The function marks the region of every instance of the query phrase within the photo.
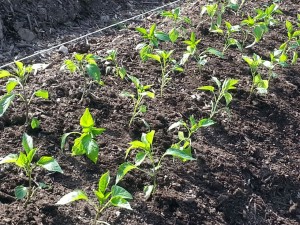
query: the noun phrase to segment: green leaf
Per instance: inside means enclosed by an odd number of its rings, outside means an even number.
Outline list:
[[[232,100],[232,95],[230,93],[226,92],[225,94],[224,92],[224,97],[226,102],[226,106],[228,106]]]
[[[81,155],[86,154],[86,150],[83,145],[82,140],[86,135],[89,135],[87,134],[82,134],[81,136],[75,139],[74,144],[72,148],[72,155]]]
[[[155,134],[155,130],[154,130],[150,131],[150,132],[146,134],[146,139],[149,144],[152,145],[154,136]]]
[[[164,154],[164,156],[169,155],[175,157],[177,157],[183,160],[197,160],[186,153],[184,151],[172,148],[169,148]]]
[[[4,70],[0,70],[0,79],[3,78],[11,76],[11,75],[8,71]]]
[[[45,99],[48,99],[49,98],[49,94],[48,91],[44,90],[39,90],[35,92],[35,96]]]
[[[40,126],[40,122],[37,118],[33,117],[31,121],[31,128],[34,129],[41,127]]]
[[[126,190],[123,188],[119,186],[115,185],[113,185],[111,189],[113,199],[115,197],[120,197],[126,199],[133,199],[132,195]]]
[[[98,191],[102,193],[106,193],[105,192],[109,184],[110,180],[109,170],[108,172],[107,170],[107,172],[103,174],[99,180],[98,187]]]
[[[159,55],[151,54],[147,54],[148,57],[153,59],[159,62],[161,62],[161,57]]]
[[[42,156],[37,163],[37,165],[38,165],[49,171],[54,172],[56,172],[63,173],[63,172],[57,161],[52,157],[46,156]]]
[[[10,154],[8,155],[2,159],[1,158],[0,164],[9,163],[16,163],[17,159],[18,159],[18,155],[16,154]]]
[[[155,35],[156,38],[161,41],[170,41],[169,35],[167,33],[163,32],[156,32]]]
[[[143,151],[141,151],[137,153],[135,159],[135,166],[139,166],[145,159],[147,155],[147,153]]]
[[[126,163],[121,164],[118,169],[116,179],[116,185],[122,178],[123,180],[123,178],[126,174],[132,170],[137,168],[138,167],[129,162],[124,162]]]
[[[57,205],[64,205],[75,201],[82,200],[86,200],[87,202],[88,198],[87,195],[81,190],[75,190],[63,196],[56,204]]]
[[[74,56],[76,60],[80,62],[83,61],[84,57],[84,54],[76,53]]]
[[[264,30],[261,26],[257,26],[254,28],[254,32],[253,30],[255,38],[255,42],[259,42],[261,39],[263,35],[264,31]]]
[[[91,113],[90,113],[88,108],[86,108],[84,113],[80,119],[80,124],[83,128],[87,128],[95,126],[94,125],[94,121],[92,116]]]
[[[71,60],[65,60],[64,64],[65,64],[67,69],[72,73],[74,73],[77,69],[77,67],[75,63]]]
[[[15,191],[15,194],[16,198],[20,200],[27,196],[28,192],[28,188],[21,185],[22,186],[17,186],[15,189],[14,193]]]
[[[295,65],[298,59],[298,54],[295,50],[293,53],[293,56],[291,64],[294,65]]]
[[[146,29],[141,27],[137,27],[136,30],[137,31],[142,34],[144,35],[148,35],[148,33]]]
[[[128,201],[120,197],[113,197],[110,201],[112,205],[116,207],[123,208],[130,210],[132,210],[132,209]]]
[[[71,133],[66,133],[62,135],[60,148],[62,149],[60,150],[63,150],[66,142],[67,137],[74,132],[69,132]]]
[[[99,147],[95,140],[93,139],[92,139],[91,135],[87,135],[82,138],[82,144],[87,156],[92,162],[96,163],[98,158],[99,151]]]
[[[179,121],[177,122],[176,122],[172,124],[171,125],[168,129],[168,131],[169,131],[175,128],[182,126],[184,123],[183,121]]]
[[[144,143],[140,141],[136,140],[131,142],[130,143],[131,146],[126,150],[126,155],[125,157],[126,159],[129,153],[132,149],[146,149],[147,147],[148,146]]]
[[[147,111],[147,106],[145,105],[140,105],[139,108],[139,112],[144,113]]]
[[[27,154],[29,153],[32,148],[33,150],[33,141],[32,137],[25,133],[24,132],[22,139],[22,145],[24,149]]]
[[[206,50],[207,52],[220,58],[224,59],[225,57],[223,53],[219,51],[214,48],[208,47]]]
[[[286,21],[286,27],[288,32],[291,33],[293,32],[293,26],[291,22],[287,20]]]
[[[86,64],[86,69],[89,76],[94,80],[98,82],[100,82],[101,78],[101,73],[99,67],[95,64],[88,64],[87,66]]]
[[[31,163],[33,158],[36,153],[37,149],[31,149],[27,155],[27,160],[29,165]]]
[[[145,199],[148,200],[150,197],[153,191],[154,187],[153,185],[148,185],[146,186],[145,186],[143,190]]]
[[[216,123],[213,121],[214,120],[203,118],[205,119],[201,119],[198,123],[198,126],[201,127],[207,127],[212,125]]]
[[[214,89],[216,89],[212,86],[203,86],[196,88],[199,90],[209,91],[214,92]]]
[[[154,36],[154,33],[156,29],[156,24],[154,24],[150,27],[149,31],[149,35],[150,37]]]
[[[123,97],[128,97],[132,98],[136,97],[132,94],[128,92],[125,91],[121,93],[120,96]]]
[[[127,73],[126,69],[123,67],[121,67],[118,72],[120,77],[122,78],[120,79],[124,79]]]
[[[217,85],[220,89],[221,86],[221,83],[218,78],[213,76],[212,79]]]
[[[100,135],[107,129],[103,128],[97,128],[93,127],[90,129],[94,137],[95,136]]]
[[[20,152],[19,156],[16,162],[16,165],[22,168],[26,166],[28,163],[28,161],[26,155],[22,152]]]
[[[169,38],[172,43],[175,43],[177,40],[179,36],[179,33],[176,28],[173,28],[169,33]]]
[[[9,93],[15,89],[15,87],[19,84],[17,80],[13,78],[11,79],[9,79],[6,85],[6,89],[7,93]]]
[[[10,105],[13,100],[14,100],[15,94],[9,94],[11,93],[4,95],[0,100],[0,117],[3,116],[3,115],[6,111]]]

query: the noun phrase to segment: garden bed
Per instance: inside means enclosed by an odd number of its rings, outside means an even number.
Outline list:
[[[153,144],[155,154],[161,156],[170,146],[178,141],[176,129],[169,131],[170,125],[181,120],[188,122],[191,115],[197,120],[209,117],[212,94],[196,89],[201,86],[213,84],[212,75],[222,81],[227,78],[238,79],[237,89],[231,91],[233,99],[229,105],[230,115],[221,109],[212,119],[216,122],[212,126],[200,128],[192,137],[192,156],[197,160],[184,162],[167,156],[163,161],[157,178],[158,184],[157,190],[151,198],[145,201],[143,195],[143,186],[151,183],[151,179],[141,172],[133,171],[126,175],[119,184],[134,195],[130,203],[133,211],[113,207],[102,214],[101,220],[114,224],[188,224],[192,225],[201,224],[282,224],[295,225],[300,223],[300,144],[299,140],[300,126],[300,69],[299,62],[294,65],[283,67],[277,66],[274,72],[279,76],[270,80],[267,94],[250,93],[252,78],[248,64],[243,60],[242,56],[252,57],[254,52],[265,60],[269,60],[269,53],[277,49],[287,39],[286,20],[292,21],[296,30],[297,14],[300,14],[299,5],[294,1],[290,0],[278,5],[283,14],[273,14],[278,22],[265,33],[263,39],[251,47],[240,50],[234,46],[229,47],[222,59],[214,54],[208,54],[207,63],[199,70],[196,62],[192,56],[184,66],[184,71],[171,73],[171,79],[161,98],[159,81],[161,74],[160,65],[152,59],[142,63],[136,46],[144,40],[134,28],[141,27],[150,28],[152,24],[157,23],[157,29],[166,32],[172,29],[174,23],[158,14],[152,14],[142,21],[135,21],[120,29],[107,30],[100,36],[90,38],[88,52],[103,57],[107,55],[107,50],[113,49],[117,50],[117,61],[126,69],[128,74],[138,77],[143,85],[153,84],[152,88],[156,95],[154,99],[144,99],[148,109],[142,117],[156,133]],[[84,190],[90,197],[97,186],[100,176],[108,170],[114,178],[119,165],[125,161],[125,152],[131,141],[140,139],[141,135],[150,130],[138,119],[129,128],[129,122],[133,108],[132,100],[119,96],[124,91],[134,92],[134,88],[128,78],[123,80],[111,73],[105,74],[107,64],[102,62],[98,63],[102,73],[103,86],[93,85],[90,94],[81,101],[84,78],[61,69],[65,59],[71,59],[73,51],[87,53],[80,45],[69,46],[69,55],[53,52],[50,58],[43,62],[49,64],[46,69],[38,72],[36,76],[29,76],[28,89],[46,89],[49,93],[49,100],[33,100],[29,116],[38,118],[41,123],[39,130],[25,127],[24,105],[17,100],[0,119],[0,158],[10,153],[16,153],[22,149],[21,141],[24,131],[33,137],[34,145],[39,148],[38,156],[50,155],[56,158],[64,173],[48,173],[42,170],[34,176],[37,181],[47,183],[51,187],[36,192],[25,211],[24,202],[14,199],[14,188],[19,185],[26,185],[27,180],[23,172],[11,164],[0,165],[0,224],[89,224],[94,217],[93,208],[84,201],[62,206],[54,205],[62,196],[75,189]],[[182,41],[190,38],[190,32],[195,32],[197,39],[202,39],[197,48],[197,54],[210,47],[222,51],[224,44],[223,36],[209,31],[210,21],[205,13],[200,19],[201,7],[205,5],[201,1],[189,2],[181,4],[181,13],[191,19],[191,25],[181,22],[185,30],[175,43],[167,42],[160,43],[159,48],[166,50],[175,50],[172,56],[179,62],[187,47]],[[61,152],[60,143],[62,134],[76,130],[80,131],[79,119],[87,107],[93,116],[97,127],[102,127],[107,130],[96,139],[100,149],[98,161],[95,165],[85,156],[71,156],[71,150],[74,138],[68,139],[66,149]],[[225,29],[224,21],[228,21],[233,25],[240,24],[247,14],[255,15],[254,9],[260,8],[264,9],[271,4],[267,1],[255,2],[246,2],[238,13],[227,7],[222,19],[222,28]],[[1,96],[5,95],[4,81],[0,92]],[[253,41],[250,36],[244,46],[250,45]],[[238,32],[235,37],[239,40],[243,39]],[[263,68],[262,73],[266,74],[267,70]],[[220,106],[225,106],[223,99]]]

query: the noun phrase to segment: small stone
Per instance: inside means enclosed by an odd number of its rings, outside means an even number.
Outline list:
[[[21,39],[26,41],[30,42],[35,39],[36,35],[31,31],[25,28],[20,28],[18,31],[18,33]]]
[[[69,53],[68,48],[62,45],[62,47],[61,45],[58,51],[60,51],[58,52],[65,54],[63,55],[67,55]]]

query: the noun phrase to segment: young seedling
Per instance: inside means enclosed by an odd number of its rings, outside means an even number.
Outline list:
[[[224,14],[226,8],[224,4],[222,3],[213,3],[215,4],[210,4],[203,6],[201,12],[200,16],[202,17],[205,13],[207,13],[210,19],[210,27],[209,31],[215,33],[223,34],[223,30],[221,28],[222,19],[222,15]],[[217,17],[215,21],[215,18],[214,18],[217,13]],[[200,24],[199,22],[199,24],[198,27]]]
[[[226,28],[226,32],[224,36],[225,40],[225,44],[223,49],[222,54],[226,54],[225,53],[230,46],[237,46],[240,51],[242,51],[242,47],[238,40],[232,37],[232,33],[233,34],[240,31],[240,26],[238,25],[232,26],[229,22],[225,21]]]
[[[121,80],[122,78],[123,80],[126,75],[126,69],[118,64],[117,57],[117,51],[115,50],[109,50],[108,52],[107,50],[108,56],[105,57],[106,63],[108,66],[106,68],[106,75],[111,69],[116,76],[120,76]]]
[[[172,63],[174,62],[171,56],[174,51],[175,50],[167,51],[162,50],[158,50],[157,49],[156,54],[148,54],[147,56],[152,59],[160,63],[161,69],[160,95],[162,98],[164,89],[168,83],[171,79],[169,75],[173,70],[171,69],[169,69]]]
[[[83,200],[88,202],[95,210],[95,216],[92,224],[95,225],[98,223],[106,224],[110,225],[106,222],[102,221],[97,221],[103,212],[105,210],[111,207],[126,208],[124,209],[132,210],[132,209],[128,201],[129,200],[133,199],[131,194],[128,191],[121,187],[114,184],[109,191],[108,187],[110,182],[110,176],[109,171],[101,176],[98,183],[98,189],[94,191],[95,196],[99,202],[96,203],[89,199],[89,198],[85,192],[81,190],[75,190],[63,196],[55,205],[63,205],[71,203],[75,201]]]
[[[28,78],[36,65],[30,66],[24,66],[23,62],[15,61],[16,67],[13,73],[5,70],[0,70],[0,79],[7,78],[6,89],[7,93],[0,99],[0,118],[4,114],[16,97],[24,102],[25,108],[25,125],[28,125],[29,119],[29,113],[30,105],[34,97],[36,97],[44,99],[48,99],[49,95],[48,96],[48,91],[44,90],[39,90],[35,91],[27,87]]]
[[[278,9],[278,5],[276,4],[272,4],[264,10],[260,9],[257,9],[256,12],[257,15],[254,17],[252,17],[248,15],[248,18],[242,21],[241,24],[243,26],[247,25],[247,28],[243,29],[244,35],[245,37],[243,43],[245,43],[248,37],[248,35],[250,35],[254,37],[254,39],[253,43],[247,46],[246,48],[250,48],[256,44],[263,38],[264,34],[268,32],[270,26],[275,26],[273,25],[277,24],[277,20],[273,17],[276,14],[281,14],[282,12]]]
[[[163,32],[157,31],[156,30],[157,26],[158,25],[154,24],[150,27],[149,31],[142,27],[137,27],[136,29],[142,36],[145,41],[141,43],[136,46],[136,50],[139,50],[140,56],[143,62],[147,61],[148,59],[148,54],[152,53],[154,48],[158,48],[159,42],[160,41],[168,41],[170,40],[169,35]]]
[[[101,59],[97,56],[92,54],[83,54],[75,53],[74,56],[74,60],[65,60],[64,65],[71,73],[81,75],[84,79],[84,85],[82,95],[80,102],[82,101],[84,97],[88,94],[88,91],[92,83],[96,83],[100,85],[103,85],[103,81],[101,79],[101,73],[99,68],[96,62],[96,60]],[[86,77],[86,73],[87,74],[92,78],[92,82],[89,82]]]
[[[37,162],[33,162],[34,157],[38,149],[33,147],[33,139],[28,134],[24,133],[22,140],[22,144],[24,151],[22,151],[18,154],[10,154],[5,157],[1,159],[0,164],[13,163],[22,170],[24,171],[28,179],[28,188],[22,185],[15,188],[15,195],[17,199],[22,199],[26,197],[25,204],[25,208],[37,190],[37,189],[41,189],[47,186],[43,183],[39,183],[35,181],[33,177],[33,173],[38,167],[43,168],[49,171],[63,173],[57,161],[53,157],[47,156],[42,156]]]
[[[202,86],[196,89],[199,89],[197,90],[209,91],[213,94],[213,98],[211,101],[211,110],[210,114],[209,119],[212,119],[216,113],[221,109],[218,108],[220,108],[219,104],[221,99],[225,98],[227,112],[229,112],[229,104],[230,104],[232,100],[232,96],[230,92],[229,94],[229,91],[232,90],[236,89],[235,85],[238,83],[238,80],[234,79],[225,79],[222,84],[221,82],[218,78],[214,77],[212,77],[212,79],[216,84],[217,86],[217,90],[216,91],[214,86]]]
[[[252,58],[247,56],[242,56],[245,62],[249,65],[252,77],[252,84],[250,90],[250,94],[252,94],[255,87],[255,90],[256,88],[258,94],[266,94],[268,89],[269,83],[269,81],[268,80],[264,80],[259,72],[259,68],[263,63],[263,61],[259,55],[253,54],[253,56]]]
[[[72,154],[73,156],[78,155],[84,155],[84,154],[94,163],[96,163],[98,158],[99,148],[99,147],[95,139],[95,137],[102,134],[105,130],[105,128],[99,128],[95,127],[95,124],[92,116],[90,113],[88,108],[86,108],[84,113],[80,119],[80,125],[82,129],[82,132],[72,132],[66,133],[62,136],[61,141],[61,148],[62,152],[65,146],[67,137],[72,134],[80,135],[79,137],[75,139],[74,144],[72,148]]]
[[[143,100],[146,96],[152,99],[156,97],[155,96],[154,92],[150,91],[150,87],[151,89],[152,85],[145,85],[145,86],[140,83],[139,79],[133,76],[127,75],[134,85],[136,89],[136,94],[133,94],[129,92],[122,92],[120,95],[123,97],[128,97],[132,99],[133,101],[133,111],[132,116],[129,123],[129,127],[136,119],[141,119],[147,126],[147,124],[140,116],[147,111],[147,106],[143,104]]]
[[[212,125],[216,122],[210,119],[201,119],[201,120],[197,122],[194,117],[195,116],[190,116],[189,119],[189,123],[187,123],[182,120],[172,124],[169,128],[168,131],[172,130],[176,128],[184,127],[186,131],[187,132],[180,131],[179,129],[178,133],[178,137],[179,141],[171,146],[171,148],[177,149],[182,151],[189,155],[191,155],[192,145],[192,135],[198,131],[198,129],[202,128],[203,127],[207,127]]]
[[[126,150],[126,154],[125,158],[127,158],[130,152],[135,149],[139,150],[135,157],[135,163],[127,162],[120,165],[117,172],[116,184],[121,180],[122,180],[125,175],[132,170],[136,169],[145,173],[152,178],[152,185],[148,185],[144,187],[144,192],[146,201],[152,194],[156,193],[155,192],[157,187],[157,175],[159,170],[162,166],[162,160],[167,156],[172,156],[180,159],[185,161],[192,160],[196,160],[192,156],[184,151],[178,149],[172,148],[167,149],[165,153],[160,157],[156,156],[153,147],[153,142],[155,131],[153,130],[146,134],[142,133],[141,141],[137,140],[130,143],[130,147]],[[152,168],[148,169],[141,168],[141,164],[147,160]]]

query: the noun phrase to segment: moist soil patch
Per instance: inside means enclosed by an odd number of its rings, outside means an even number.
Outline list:
[[[171,144],[177,142],[177,131],[167,131],[170,125],[180,120],[187,121],[192,114],[197,120],[209,117],[211,94],[195,90],[200,86],[213,84],[210,77],[215,76],[222,80],[226,78],[234,78],[239,80],[238,87],[233,93],[233,100],[230,106],[230,115],[221,110],[215,117],[216,125],[200,129],[193,137],[192,142],[194,161],[184,163],[178,160],[165,159],[158,176],[158,190],[147,202],[143,198],[143,186],[151,183],[150,178],[141,173],[132,171],[119,184],[133,194],[132,211],[113,208],[104,212],[100,219],[111,224],[191,224],[238,224],[295,225],[300,223],[300,177],[299,173],[300,157],[299,148],[300,118],[300,68],[299,64],[276,70],[278,77],[270,81],[269,94],[262,96],[255,94],[250,95],[251,73],[241,56],[256,53],[268,60],[268,53],[281,45],[286,38],[285,19],[294,21],[299,5],[293,1],[286,1],[279,6],[284,14],[278,16],[279,23],[271,28],[262,41],[253,47],[240,52],[235,48],[229,48],[224,59],[209,55],[207,64],[200,70],[193,59],[188,62],[183,72],[172,73],[172,79],[166,88],[163,97],[159,96],[160,69],[154,60],[142,63],[135,48],[143,40],[133,28],[140,26],[149,28],[153,23],[157,23],[159,30],[169,31],[173,23],[157,14],[150,14],[146,20],[132,22],[126,29],[105,31],[101,36],[89,38],[89,52],[104,57],[108,49],[118,49],[118,62],[127,69],[128,73],[137,76],[143,84],[152,84],[157,95],[155,99],[145,101],[148,110],[143,116],[152,129],[156,131],[154,142],[154,153],[161,156]],[[37,62],[51,63],[46,69],[29,78],[29,88],[35,89],[42,88],[48,90],[50,95],[49,100],[33,100],[31,107],[31,117],[36,117],[42,122],[39,130],[33,130],[23,125],[25,121],[23,103],[15,102],[0,120],[0,157],[21,151],[21,140],[24,130],[33,137],[34,145],[39,148],[38,156],[47,155],[55,156],[65,174],[50,174],[42,170],[35,174],[36,181],[48,183],[49,188],[38,191],[25,211],[24,202],[14,199],[14,188],[18,185],[26,185],[27,180],[24,174],[13,165],[0,165],[0,224],[89,224],[95,215],[93,210],[85,201],[57,207],[55,204],[62,196],[75,189],[82,189],[91,197],[101,175],[109,170],[114,176],[119,165],[124,162],[125,152],[131,141],[140,139],[142,133],[148,131],[142,122],[136,121],[130,128],[128,125],[133,107],[131,100],[119,96],[124,91],[135,91],[129,81],[105,72],[107,65],[99,61],[99,66],[103,73],[104,86],[92,85],[90,94],[80,102],[84,79],[61,70],[64,60],[73,57],[71,53],[65,56],[53,51],[50,57]],[[98,163],[94,164],[84,156],[74,157],[70,155],[74,138],[69,139],[67,148],[62,152],[60,148],[60,138],[64,133],[80,129],[79,120],[85,108],[89,108],[95,120],[96,126],[106,128],[105,133],[97,138],[100,150]],[[207,20],[199,24],[202,1],[182,3],[182,13],[192,19],[192,25],[186,27],[187,31],[176,44],[163,43],[159,46],[163,49],[175,49],[173,57],[180,60],[186,48],[182,41],[188,38],[191,31],[195,31],[197,37],[203,39],[199,45],[200,52],[208,47],[222,49],[224,41],[222,36],[208,32],[209,24]],[[237,25],[246,17],[227,9],[223,19]],[[253,9],[267,6],[269,1],[253,2],[247,1],[241,10],[253,14]]]

